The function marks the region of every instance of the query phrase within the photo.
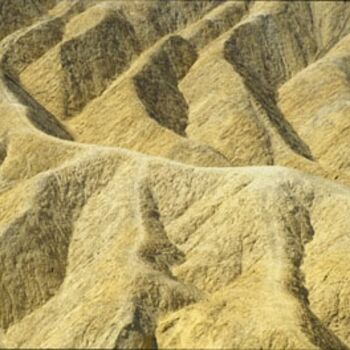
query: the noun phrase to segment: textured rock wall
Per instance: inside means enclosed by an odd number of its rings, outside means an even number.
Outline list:
[[[348,106],[349,84],[350,6],[347,2],[193,1],[2,0],[0,9],[0,348],[127,348],[348,349],[350,345],[350,275],[349,271],[350,149]]]

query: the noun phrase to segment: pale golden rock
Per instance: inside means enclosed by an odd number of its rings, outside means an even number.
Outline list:
[[[349,91],[350,7],[347,2],[192,1],[2,0],[0,10],[0,348],[138,348],[337,349],[350,349],[350,196]]]

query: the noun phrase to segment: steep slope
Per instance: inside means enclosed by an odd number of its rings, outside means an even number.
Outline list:
[[[349,269],[350,199],[348,95],[349,89],[350,6],[347,2],[194,1],[3,0],[0,4],[0,348],[127,348],[350,349],[350,274]]]
[[[9,0],[4,0],[1,2],[0,13],[1,22],[0,27],[0,40],[4,38],[16,30],[21,28],[32,23],[43,15],[47,13],[49,9],[55,6],[56,0],[21,0],[16,2]]]
[[[322,164],[344,171],[349,171],[349,154],[350,150],[349,137],[348,103],[348,95],[350,90],[349,79],[349,57],[348,48],[350,41],[349,34],[321,59],[304,70],[282,86],[279,91],[279,103],[286,117],[309,145],[313,153]]]
[[[317,251],[333,242],[334,237],[317,233],[318,221],[325,228],[323,211],[333,210],[336,202],[343,209],[339,221],[345,220],[350,201],[348,188],[283,168],[240,168],[228,170],[196,169],[119,150],[76,146],[76,155],[58,167],[43,173],[31,173],[31,177],[2,194],[2,198],[25,195],[26,200],[8,201],[9,207],[2,207],[4,214],[2,240],[5,252],[3,282],[10,299],[3,298],[2,314],[7,317],[2,323],[8,339],[23,347],[109,347],[114,346],[147,347],[157,341],[159,347],[281,347],[345,348],[310,310],[301,270],[305,244],[312,239],[309,256],[318,255]],[[311,278],[317,277],[318,265],[306,258],[304,273]],[[316,305],[332,296],[333,288],[327,288],[327,280],[322,283],[324,296],[316,299]],[[26,279],[4,271],[13,271],[13,257],[17,273],[24,269]],[[328,271],[330,283],[336,278],[346,280],[348,272],[340,276]],[[349,328],[346,319],[337,324],[337,330]],[[337,260],[340,252],[328,250],[329,258]],[[41,142],[48,146],[53,142],[42,135]],[[13,156],[8,155],[3,167],[8,168]],[[66,153],[67,146],[62,142],[59,152]],[[246,312],[248,325],[238,315]],[[3,182],[9,181],[7,173],[2,170]],[[343,284],[342,293],[348,294],[347,285]],[[160,315],[162,320],[156,330],[156,321]],[[334,198],[329,207],[325,198]],[[21,226],[21,235],[13,233]],[[232,317],[232,310],[236,310],[238,316]],[[284,305],[282,314],[279,305]],[[96,312],[102,316],[96,319]],[[271,322],[264,322],[267,316]]]

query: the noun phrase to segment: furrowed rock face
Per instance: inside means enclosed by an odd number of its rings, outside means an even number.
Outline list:
[[[303,2],[196,0],[124,0],[1,0],[0,5],[0,348],[137,348],[349,349],[350,345],[350,160],[350,124],[348,102],[350,94],[350,5],[345,2]]]

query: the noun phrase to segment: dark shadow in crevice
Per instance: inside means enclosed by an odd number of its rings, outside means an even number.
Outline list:
[[[21,103],[26,107],[27,107],[27,111],[26,115],[32,124],[41,131],[49,135],[66,140],[72,141],[73,139],[72,135],[68,132],[62,123],[58,121],[58,119],[40,104],[26,91],[22,87],[17,81],[8,74],[4,72],[4,82],[6,86],[9,90],[18,100]]]
[[[314,160],[309,147],[300,137],[289,122],[285,118],[276,101],[275,91],[261,81],[260,77],[253,73],[249,69],[242,61],[239,48],[236,44],[236,37],[232,35],[229,40],[225,42],[224,49],[224,57],[233,67],[236,72],[242,76],[245,85],[247,89],[264,110],[271,123],[271,125],[279,134],[291,149],[298,154],[310,160]]]
[[[178,83],[187,73],[190,68],[198,58],[198,54],[193,46],[180,36],[171,36],[162,45],[156,53],[152,55],[147,64],[134,76],[133,80],[137,94],[144,106],[149,116],[162,126],[182,136],[186,136],[186,129],[188,122],[188,113],[189,107],[183,95],[178,87]]]

